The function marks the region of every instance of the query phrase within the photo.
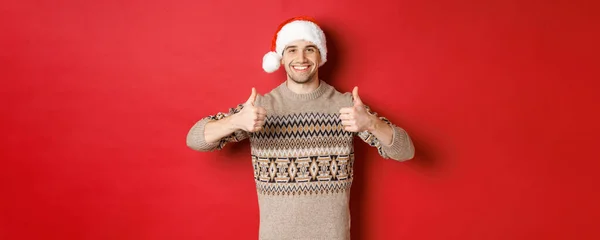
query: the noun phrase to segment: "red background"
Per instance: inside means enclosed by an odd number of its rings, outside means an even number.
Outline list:
[[[590,3],[570,1],[406,1],[384,0],[344,2],[334,1],[73,1],[8,1],[1,3],[0,22],[1,99],[0,239],[257,239],[259,216],[247,141],[229,146],[223,152],[197,153],[185,147],[186,132],[199,118],[230,108],[247,99],[253,86],[263,95],[285,79],[283,71],[268,75],[259,67],[277,25],[288,17],[305,14],[318,18],[329,38],[330,60],[322,69],[321,77],[343,92],[359,85],[361,98],[376,111],[409,131],[418,149],[415,159],[403,163],[381,159],[374,149],[357,140],[356,177],[352,192],[352,239],[600,239],[598,183],[598,70],[598,9]]]

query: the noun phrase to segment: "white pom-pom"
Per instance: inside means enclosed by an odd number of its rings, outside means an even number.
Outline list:
[[[274,72],[279,69],[281,62],[281,57],[275,52],[271,51],[264,55],[263,60],[262,66],[264,70],[268,73],[270,73]]]

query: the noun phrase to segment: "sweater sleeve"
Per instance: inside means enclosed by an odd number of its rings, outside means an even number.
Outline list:
[[[399,161],[404,161],[412,159],[414,157],[415,149],[412,141],[410,137],[406,131],[390,122],[389,120],[384,117],[378,117],[387,124],[392,127],[393,131],[392,142],[389,146],[385,144],[380,142],[375,136],[375,135],[367,131],[357,133],[358,137],[371,146],[377,148],[378,152],[383,158],[388,159],[393,159]],[[371,112],[369,107],[366,106],[368,111]]]
[[[215,120],[219,120],[239,112],[243,108],[243,104],[239,104],[236,108],[230,108],[228,112],[224,113],[220,112],[214,115],[211,115],[203,118],[194,124],[188,133],[186,141],[187,142],[187,146],[194,150],[199,151],[210,151],[219,150],[223,149],[225,145],[231,142],[238,142],[243,140],[249,137],[247,132],[242,130],[238,130],[231,134],[220,139],[219,141],[210,143],[206,142],[204,133],[206,124],[211,121]]]

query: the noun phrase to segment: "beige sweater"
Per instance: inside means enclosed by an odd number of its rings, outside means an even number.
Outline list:
[[[254,106],[261,106],[267,110],[266,124],[260,132],[250,133],[240,130],[216,143],[207,143],[204,139],[204,126],[208,121],[221,119],[242,110],[241,104],[226,113],[221,113],[203,118],[190,129],[187,138],[187,143],[190,148],[200,151],[221,150],[228,142],[236,142],[248,138],[251,143],[251,157],[257,191],[260,213],[259,239],[267,240],[300,239],[328,239],[350,239],[350,217],[349,204],[350,190],[353,178],[353,138],[355,134],[363,141],[376,148],[382,157],[402,161],[412,158],[414,149],[411,139],[403,129],[394,125],[384,118],[379,117],[394,128],[393,142],[391,146],[382,145],[370,132],[351,133],[344,130],[339,119],[339,108],[353,106],[351,93],[341,93],[322,80],[318,89],[308,94],[296,94],[287,88],[285,82],[263,96],[258,95]]]

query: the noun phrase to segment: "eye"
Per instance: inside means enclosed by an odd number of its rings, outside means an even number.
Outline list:
[[[313,48],[309,48],[308,47],[307,52],[311,53],[315,52],[315,49]]]
[[[293,53],[297,50],[294,49],[288,49],[288,53]]]

